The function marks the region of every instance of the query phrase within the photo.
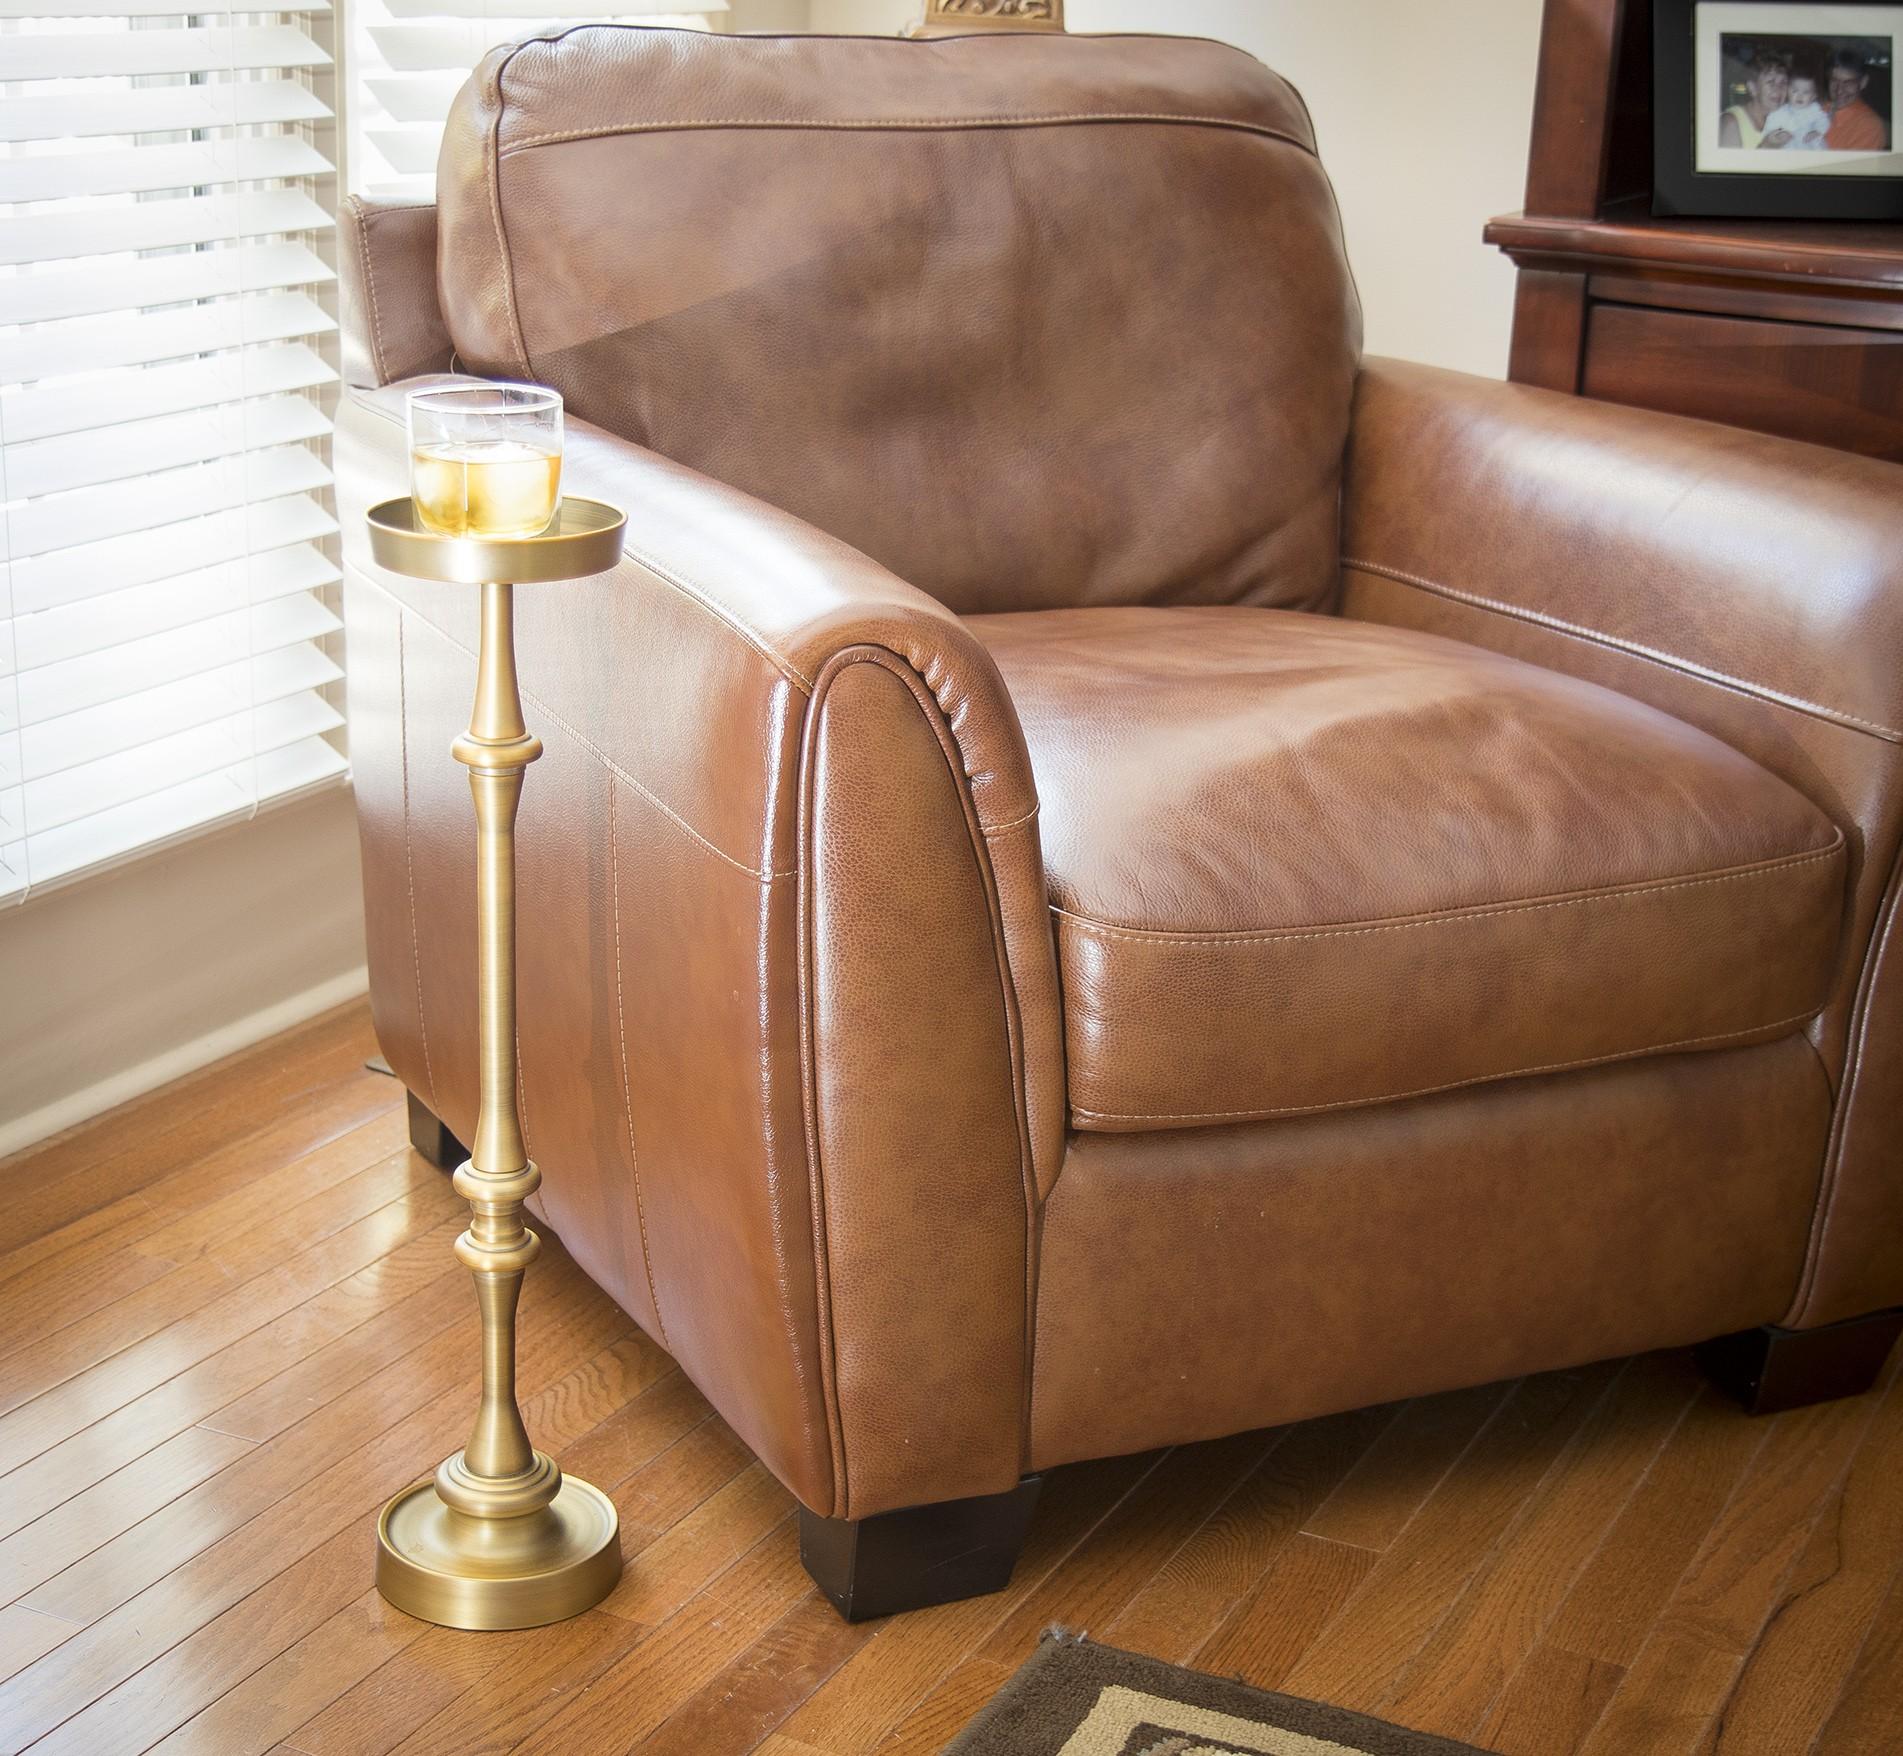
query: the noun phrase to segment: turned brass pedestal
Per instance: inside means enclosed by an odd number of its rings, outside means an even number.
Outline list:
[[[482,1391],[473,1431],[463,1450],[385,1506],[378,1521],[377,1586],[396,1607],[430,1622],[466,1629],[523,1629],[573,1616],[600,1601],[621,1576],[616,1508],[600,1490],[570,1477],[531,1445],[515,1398],[516,1312],[524,1272],[539,1250],[539,1239],[523,1222],[523,1204],[540,1184],[540,1172],[527,1155],[517,1111],[514,823],[526,769],[543,748],[523,722],[514,651],[513,594],[516,584],[579,578],[609,570],[619,559],[625,518],[612,506],[570,497],[547,533],[520,539],[445,538],[419,528],[408,498],[382,502],[368,512],[373,554],[381,567],[413,577],[480,586],[482,597],[477,686],[471,724],[451,751],[468,769],[476,815],[480,1063],[480,1106],[470,1160],[455,1173],[455,1188],[472,1203],[472,1222],[455,1251],[474,1276],[482,1330]]]

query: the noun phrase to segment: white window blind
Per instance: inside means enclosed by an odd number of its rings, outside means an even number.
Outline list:
[[[666,10],[641,8],[593,17],[576,9],[575,0],[355,0],[357,74],[353,84],[352,182],[358,193],[374,196],[431,196],[444,122],[453,97],[479,59],[494,45],[575,22],[626,22],[704,29],[727,10],[727,0],[687,0]]]
[[[240,13],[208,0],[183,13],[169,0],[0,0],[0,903],[341,774],[332,553],[326,456],[329,316],[323,303],[333,196],[328,0]]]

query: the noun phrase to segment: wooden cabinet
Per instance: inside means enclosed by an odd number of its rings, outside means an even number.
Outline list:
[[[1484,234],[1519,267],[1509,376],[1516,381],[1768,431],[1903,462],[1903,226],[1893,224],[1663,218],[1650,215],[1650,7],[1646,0],[1547,0],[1525,212],[1493,220]]]

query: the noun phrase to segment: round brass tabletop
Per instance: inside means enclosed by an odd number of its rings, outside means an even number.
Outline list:
[[[411,497],[405,496],[374,504],[367,514],[373,557],[382,568],[411,577],[462,584],[555,582],[586,577],[607,571],[619,562],[626,519],[621,510],[597,500],[565,495],[550,526],[539,535],[496,539],[446,536],[421,527]]]

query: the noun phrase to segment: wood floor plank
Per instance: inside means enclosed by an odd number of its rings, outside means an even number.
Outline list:
[[[1468,1452],[1466,1489],[1450,1494],[1445,1482],[1374,1565],[1361,1586],[1285,1680],[1287,1692],[1373,1713],[1513,1521],[1527,1498],[1601,1400],[1620,1370],[1617,1362],[1525,1381],[1502,1405]]]
[[[799,1563],[796,1523],[789,1517],[666,1622],[642,1635],[629,1652],[596,1679],[593,1686],[516,1745],[517,1756],[625,1756],[720,1672],[744,1653],[799,1601],[813,1594],[811,1584]]]
[[[1171,1451],[1122,1504],[1006,1616],[974,1655],[1016,1668],[1034,1649],[1045,1626],[1059,1618],[1078,1628],[1101,1628],[1109,1624],[1208,1516],[1262,1460],[1274,1438],[1270,1432],[1253,1432]]]
[[[450,1442],[444,1420],[409,1420],[271,1511],[68,1642],[72,1662],[49,1671],[22,1702],[0,1701],[0,1744],[9,1747],[39,1717],[53,1725],[35,1756],[120,1756],[130,1726],[148,1739],[169,1733],[323,1624],[361,1594],[373,1561],[368,1532],[376,1509],[388,1495],[425,1473]],[[577,1352],[572,1334],[556,1333],[524,1351],[525,1413],[545,1428],[558,1407],[591,1424],[628,1393],[629,1373],[639,1370],[639,1352],[618,1341],[569,1373],[558,1366]],[[466,1388],[448,1417],[458,1429],[467,1425]],[[577,1380],[595,1386],[591,1394],[575,1394]]]
[[[85,1318],[52,1329],[0,1361],[0,1411],[11,1409],[163,1329],[173,1336],[186,1332],[182,1319],[195,1316],[216,1297],[227,1307],[254,1297],[268,1303],[273,1289],[254,1285],[270,1279],[275,1267],[297,1254],[303,1254],[399,1201],[447,1212],[441,1180],[407,1148],[308,1192],[306,1198],[235,1234],[214,1239],[126,1297],[109,1302]]]
[[[824,1599],[813,1593],[801,1599],[755,1643],[690,1696],[637,1747],[641,1756],[708,1756],[714,1752],[748,1753],[784,1722],[793,1710],[874,1636],[872,1626],[845,1624]]]
[[[1214,1632],[1341,1481],[1392,1428],[1402,1411],[1388,1407],[1350,1412],[1301,1425],[1276,1436],[1263,1459],[1103,1631],[1107,1641],[1184,1663]]]
[[[1831,1498],[1773,1605],[1764,1633],[1750,1649],[1735,1688],[1719,1716],[1713,1747],[1719,1756],[1807,1749],[1817,1738],[1843,1690],[1848,1674],[1903,1563],[1903,1390],[1895,1382],[1852,1459],[1843,1484]],[[1903,1744],[1903,1721],[1894,1730]]]
[[[1561,1608],[1548,1636],[1562,1648],[1623,1669],[1632,1664],[1644,1639],[1771,1431],[1770,1423],[1751,1419],[1721,1392],[1709,1387],[1701,1391]]]
[[[1861,1650],[1856,1656],[1841,1695],[1814,1746],[1821,1756],[1883,1756],[1903,1719],[1903,1572],[1899,1572],[1874,1620]]]
[[[618,1487],[673,1442],[713,1413],[712,1407],[684,1375],[676,1374],[667,1384],[661,1384],[602,1423],[576,1443],[571,1462],[575,1472],[607,1491]]]
[[[20,1598],[222,1470],[253,1449],[253,1442],[201,1428],[191,1428],[79,1493],[0,1542],[0,1604]]]
[[[1578,1749],[1587,1739],[1625,1675],[1623,1667],[1569,1651],[1547,1640],[1534,1648],[1484,1717],[1474,1739],[1480,1747],[1507,1756],[1549,1756]]]
[[[674,1531],[681,1520],[754,1464],[752,1454],[719,1416],[711,1414],[689,1426],[671,1445],[609,1488],[631,1553]],[[691,1397],[678,1396],[678,1418],[685,1420],[694,1406]],[[633,1620],[655,1620],[631,1608],[626,1612]]]
[[[349,1466],[368,1438],[374,1442],[466,1392],[476,1345],[473,1321],[443,1329],[425,1348],[404,1356],[273,1439],[248,1451],[238,1462],[88,1555],[30,1594],[31,1606],[84,1622],[94,1622],[293,1496]],[[562,1277],[550,1299],[525,1308],[521,1332],[524,1352],[545,1344],[552,1329],[585,1357],[616,1333],[618,1314],[603,1308],[598,1296],[576,1273]]]
[[[1377,1553],[1298,1530],[1278,1550],[1262,1577],[1194,1656],[1194,1668],[1245,1680],[1259,1687],[1276,1688],[1300,1661],[1361,1585],[1377,1560]]]
[[[361,1594],[301,1640],[287,1648],[153,1745],[153,1756],[226,1756],[270,1749],[285,1730],[305,1723],[337,1697],[343,1677],[358,1678],[378,1670],[420,1638],[424,1626],[394,1609],[373,1588]]]
[[[576,1698],[641,1639],[645,1630],[621,1620],[591,1611],[536,1632],[538,1637],[523,1643],[513,1664],[484,1666],[467,1688],[414,1730],[394,1748],[393,1756],[496,1756],[513,1749]]]
[[[148,1191],[175,1175],[192,1176],[199,1163],[216,1151],[241,1151],[245,1142],[318,1106],[320,1094],[347,1083],[364,1092],[372,1114],[393,1100],[389,1082],[362,1070],[362,1059],[375,1049],[365,1006],[356,1002],[1,1162],[0,1176],[16,1194],[0,1212],[0,1252],[13,1252],[133,1192]],[[321,1125],[309,1141],[313,1145],[328,1137]]]
[[[387,1756],[402,1740],[461,1696],[490,1670],[510,1668],[534,1644],[539,1631],[472,1632],[425,1626],[384,1607],[380,1610],[413,1636],[395,1656],[371,1667],[338,1666],[332,1680],[333,1694],[291,1732],[282,1747],[310,1756]],[[289,1659],[306,1642],[300,1642],[280,1657]],[[383,1606],[374,1590],[367,1595]],[[305,1640],[320,1638],[321,1628]]]
[[[1585,1747],[1590,1756],[1621,1756],[1635,1748],[1667,1756],[1698,1749],[1734,1687],[1747,1655],[1778,1601],[1781,1588],[1873,1420],[1877,1399],[1868,1397],[1814,1406],[1770,1418],[1771,1431],[1653,1626]]]
[[[627,1531],[623,1541],[630,1564],[622,1580],[601,1606],[605,1612],[650,1626],[662,1623],[787,1517],[795,1509],[791,1495],[761,1464],[751,1463],[662,1534],[651,1538],[638,1529]],[[669,1456],[687,1447],[685,1439]]]
[[[1382,1716],[1421,1731],[1466,1741],[1540,1639],[1576,1579],[1699,1392],[1699,1378],[1688,1358],[1674,1353],[1633,1360],[1530,1494],[1513,1524],[1432,1634],[1395,1689],[1379,1703]]]
[[[262,1328],[138,1396],[0,1477],[0,1531],[10,1532],[192,1425],[222,1422],[231,1406],[259,1387],[280,1386],[296,1411],[283,1426],[326,1400],[322,1384],[335,1383],[334,1395],[429,1339],[451,1318],[442,1301],[453,1296],[456,1314],[466,1317],[469,1307],[468,1275],[448,1254],[465,1221],[459,1215],[417,1237]],[[233,1436],[263,1439],[273,1435],[260,1420],[245,1420]]]
[[[378,1163],[406,1145],[405,1118],[401,1107],[387,1106],[362,1122],[350,1121],[365,1105],[361,1094],[338,1100],[339,1134],[307,1154],[273,1146],[272,1133],[307,1134],[314,1117],[299,1118],[302,1127],[267,1132],[248,1152],[232,1154],[233,1186],[216,1194],[215,1165],[200,1167],[200,1176],[178,1177],[165,1189],[127,1199],[125,1214],[111,1227],[23,1266],[0,1282],[0,1339],[0,1359],[25,1339],[27,1322],[55,1302],[62,1326],[87,1316],[173,1268],[209,1252],[342,1179]],[[387,1089],[372,1088],[379,1102],[388,1098]]]
[[[0,1700],[0,1750],[8,1753],[110,1692],[173,1647],[195,1636],[336,1534],[371,1516],[382,1500],[428,1471],[464,1437],[473,1404],[476,1377],[473,1368],[432,1400],[385,1428],[344,1427],[345,1449],[330,1466],[307,1480],[292,1482],[262,1510],[234,1530],[209,1496],[196,1509],[210,1528],[227,1527],[225,1533],[88,1625],[61,1653],[59,1663],[29,1666]],[[584,1336],[599,1338],[604,1327],[596,1294],[578,1319],[566,1322],[525,1317],[522,1382],[525,1396],[539,1394],[576,1355],[587,1358]],[[128,1545],[129,1582],[148,1577],[151,1549],[137,1540]],[[116,1595],[114,1579],[83,1562],[88,1590]],[[360,1590],[361,1580],[323,1612],[327,1615]],[[260,1653],[250,1668],[268,1661],[281,1647]],[[41,1593],[57,1598],[63,1575]],[[581,1279],[571,1264],[567,1274],[543,1279]],[[254,1463],[268,1448],[261,1448],[238,1467]],[[235,1639],[246,1624],[232,1623]]]
[[[956,1668],[877,1748],[881,1756],[934,1756],[1000,1689],[1017,1667],[986,1658],[971,1658]]]
[[[13,1604],[0,1609],[0,1684],[4,1682],[61,1644],[78,1630],[78,1625]]]
[[[1387,1549],[1517,1386],[1516,1380],[1425,1397],[1408,1403],[1302,1526],[1311,1535],[1377,1552]]]
[[[418,1191],[390,1203],[338,1233],[240,1285],[227,1282],[228,1290],[179,1322],[128,1347],[0,1417],[0,1470],[10,1470],[152,1388],[277,1318],[333,1284],[345,1280],[412,1237],[440,1225],[455,1200],[435,1191]]]

